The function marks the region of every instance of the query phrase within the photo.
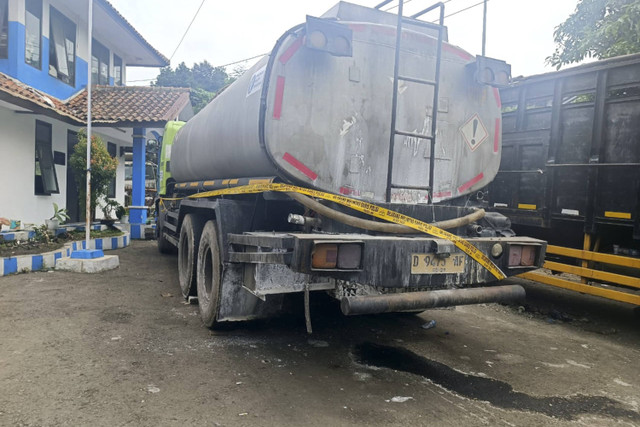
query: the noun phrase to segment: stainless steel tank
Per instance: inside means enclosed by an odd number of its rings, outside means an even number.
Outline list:
[[[385,201],[391,128],[395,41],[395,15],[342,2],[324,16],[329,26],[336,22],[350,34],[350,52],[331,53],[313,48],[318,42],[305,33],[305,25],[297,27],[284,34],[269,56],[265,57],[219,95],[179,131],[172,148],[171,171],[178,182],[225,178],[277,175],[296,184],[376,202]],[[500,161],[501,141],[500,100],[497,88],[475,83],[469,70],[476,58],[463,50],[445,42],[443,46],[435,153],[431,153],[428,140],[396,135],[392,174],[392,203],[427,203],[427,192],[415,188],[428,186],[430,155],[435,155],[434,202],[467,194],[485,186],[495,177]],[[402,75],[431,80],[435,77],[436,40],[432,30],[409,26],[403,30],[399,69]],[[431,131],[433,87],[401,80],[399,88],[396,129],[408,132],[427,134]]]

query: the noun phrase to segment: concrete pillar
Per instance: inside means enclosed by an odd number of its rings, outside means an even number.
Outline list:
[[[147,209],[145,205],[145,174],[146,152],[145,148],[146,142],[146,128],[133,128],[133,135],[132,184],[132,193],[131,206],[129,207],[131,228],[131,238],[136,239],[140,239],[144,237],[144,226],[147,220]]]

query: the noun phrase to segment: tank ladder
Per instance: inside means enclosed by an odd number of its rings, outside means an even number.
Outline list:
[[[391,126],[386,195],[386,201],[391,202],[391,193],[393,188],[401,188],[428,191],[429,203],[433,203],[434,174],[437,119],[438,109],[440,74],[444,28],[444,3],[439,2],[409,17],[403,16],[403,8],[405,0],[398,0],[398,17],[397,21],[392,102]],[[437,49],[434,80],[428,80],[409,76],[401,75],[399,70],[403,23],[422,26],[438,30]],[[429,180],[428,186],[418,186],[396,185],[392,181],[395,140],[396,135],[418,138],[430,141]],[[396,128],[399,80],[420,84],[433,86],[433,95],[431,125],[431,134],[422,134],[399,130]],[[417,20],[420,16],[439,8],[439,19],[438,24]],[[392,2],[394,0],[386,0],[374,7],[378,9]]]

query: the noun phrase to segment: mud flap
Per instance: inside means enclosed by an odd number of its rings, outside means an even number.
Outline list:
[[[255,319],[272,317],[281,311],[283,305],[284,295],[268,295],[264,301],[254,295],[243,287],[243,276],[244,264],[225,263],[223,266],[222,284],[220,306],[218,317],[218,321],[241,321]]]

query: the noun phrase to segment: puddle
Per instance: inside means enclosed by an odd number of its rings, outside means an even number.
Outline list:
[[[466,374],[456,371],[445,365],[425,358],[405,349],[368,343],[364,343],[354,348],[354,356],[359,363],[402,371],[422,376],[449,390],[467,398],[486,401],[499,408],[535,412],[562,419],[570,420],[581,414],[589,414],[640,421],[640,413],[627,409],[619,402],[607,397],[578,395],[567,397],[552,396],[546,397],[538,397],[515,391],[508,383],[489,378]]]

